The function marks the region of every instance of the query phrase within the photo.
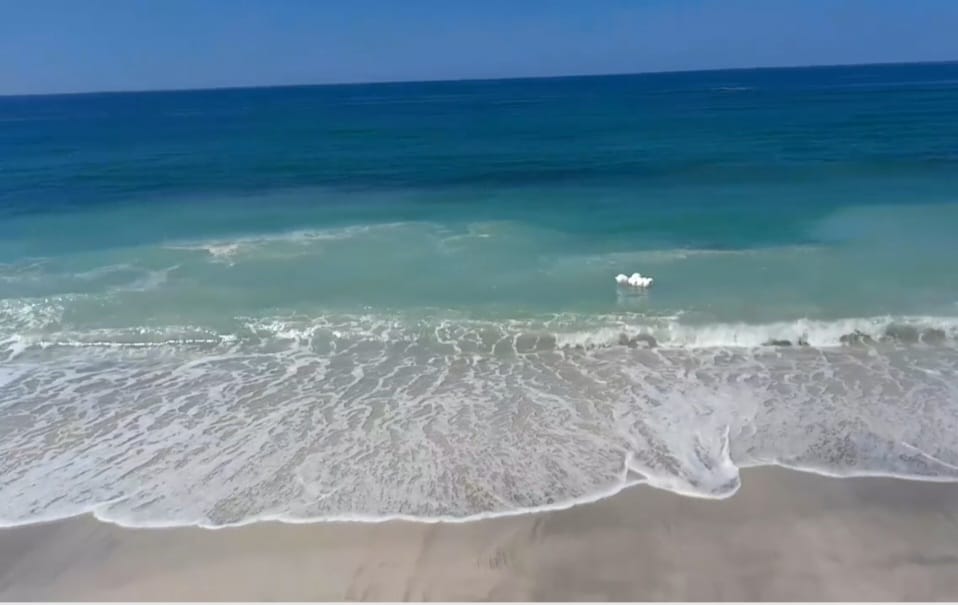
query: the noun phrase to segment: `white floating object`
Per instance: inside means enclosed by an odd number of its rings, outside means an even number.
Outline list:
[[[647,288],[651,286],[654,281],[652,277],[643,276],[639,273],[633,273],[630,277],[623,274],[618,274],[615,278],[616,283],[620,285],[624,285],[637,288]]]

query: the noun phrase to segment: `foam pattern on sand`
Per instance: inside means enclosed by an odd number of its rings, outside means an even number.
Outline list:
[[[653,340],[632,341],[622,326],[584,326],[572,318],[507,322],[373,315],[245,318],[229,334],[187,327],[70,332],[57,329],[56,308],[36,304],[30,309],[5,309],[22,332],[1,338],[5,361],[0,377],[0,521],[8,525],[94,512],[102,519],[128,525],[229,525],[273,518],[290,522],[326,519],[465,519],[561,506],[607,495],[637,481],[699,497],[725,497],[736,491],[742,466],[778,464],[838,475],[878,474],[936,480],[958,480],[958,352],[948,338],[922,341],[922,330],[946,330],[948,321],[931,319],[857,320],[831,331],[855,334],[872,325],[874,338],[816,347],[814,331],[805,335],[811,346],[736,346],[740,341],[694,341],[703,346],[660,346]],[[917,338],[887,338],[889,326],[916,326]],[[677,333],[677,319],[659,319]],[[766,325],[754,344],[774,331]]]

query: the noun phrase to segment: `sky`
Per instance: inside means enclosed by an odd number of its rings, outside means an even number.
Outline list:
[[[519,77],[642,72],[738,67],[958,60],[958,0],[0,0],[0,94],[9,94],[418,80]]]

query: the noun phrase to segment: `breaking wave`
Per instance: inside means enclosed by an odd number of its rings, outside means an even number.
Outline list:
[[[239,317],[232,320],[232,329],[224,332],[197,326],[150,326],[123,328],[96,328],[64,330],[63,314],[66,305],[76,298],[67,296],[42,299],[0,300],[0,354],[4,337],[22,347],[144,347],[177,344],[220,344],[237,341],[262,343],[271,340],[308,344],[368,339],[375,341],[416,342],[455,352],[476,354],[529,353],[568,349],[590,350],[615,347],[677,349],[756,348],[761,347],[877,347],[895,345],[953,346],[958,344],[958,317],[888,316],[826,320],[803,319],[762,324],[732,323],[685,323],[680,315],[659,317],[638,314],[602,315],[557,314],[539,318],[500,320],[445,316],[440,312],[428,317],[406,314],[322,314],[318,316]]]

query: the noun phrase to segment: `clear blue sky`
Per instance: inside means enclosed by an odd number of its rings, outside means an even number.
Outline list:
[[[588,74],[758,66],[945,60],[958,59],[958,0],[230,0],[0,0],[0,94],[374,81]]]

